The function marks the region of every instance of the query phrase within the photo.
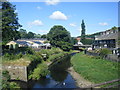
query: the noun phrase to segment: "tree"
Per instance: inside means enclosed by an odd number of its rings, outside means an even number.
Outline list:
[[[48,37],[46,36],[48,35],[44,34],[40,37],[46,39]]]
[[[114,30],[117,30],[118,28],[115,26],[110,29]]]
[[[18,23],[18,19],[17,14],[15,11],[15,6],[10,3],[6,1],[7,2],[1,2],[2,4],[2,39],[4,43],[6,43],[11,40],[15,40],[18,39],[18,34],[17,29],[22,26]]]
[[[73,45],[77,43],[77,39],[75,37],[71,37],[71,41],[72,45]]]
[[[37,38],[41,38],[41,35],[39,34],[35,34],[34,37]]]
[[[71,38],[70,34],[63,26],[59,25],[56,25],[52,27],[47,35],[48,40],[49,40],[51,45],[55,47],[58,47],[65,50],[69,51],[72,47],[71,46]],[[70,48],[67,48],[68,47]],[[66,48],[67,49],[65,49],[65,48]]]
[[[19,30],[20,34],[21,39],[22,38],[26,38],[27,36],[27,31],[25,29],[21,29]]]
[[[81,34],[81,41],[84,45],[85,37],[85,25],[84,20],[82,20],[81,29],[82,27]]]
[[[32,32],[28,32],[27,37],[28,39],[33,38],[34,38],[34,33]]]

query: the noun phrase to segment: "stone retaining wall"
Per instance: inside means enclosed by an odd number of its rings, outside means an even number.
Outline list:
[[[9,71],[9,73],[11,77],[12,80],[19,80],[26,81],[26,83],[28,79],[27,70],[27,66],[11,66],[13,65],[9,66],[5,65],[1,67],[3,68],[1,69]]]
[[[109,54],[103,59],[114,61],[118,61],[116,62],[120,61],[119,59],[120,59],[116,54]],[[90,51],[85,51],[85,54],[95,56],[99,56],[99,54],[98,53],[88,52]]]

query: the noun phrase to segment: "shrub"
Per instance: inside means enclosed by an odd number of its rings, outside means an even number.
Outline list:
[[[99,53],[102,58],[107,57],[105,56],[111,53],[111,52],[112,51],[106,48],[102,48],[104,49],[100,49]]]
[[[31,75],[30,74],[29,79],[33,79],[37,80],[41,78],[41,77],[45,77],[49,72],[47,68],[48,68],[46,64],[42,63],[43,64],[39,64],[38,63],[37,68],[35,68]]]
[[[10,82],[10,89],[17,88],[17,89],[21,87],[16,83],[14,82]]]
[[[22,52],[20,52],[16,57],[16,59],[19,59],[23,56]]]
[[[10,76],[8,71],[7,70],[3,70],[5,71],[2,71],[2,88],[6,90],[7,90],[8,87],[9,89],[9,84],[8,80],[10,80]]]
[[[15,55],[14,55],[11,53],[12,54],[6,53],[3,57],[2,59],[5,60],[11,60],[15,59]]]

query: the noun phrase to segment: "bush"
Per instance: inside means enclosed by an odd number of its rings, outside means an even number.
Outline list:
[[[26,50],[26,54],[34,54],[36,52],[31,48],[27,48]]]
[[[8,90],[6,89],[10,87],[9,84],[8,80],[10,80],[10,76],[8,71],[7,70],[3,70],[5,71],[2,71],[2,88]]]
[[[16,83],[14,82],[10,82],[10,89],[17,88],[17,89],[21,87]]]
[[[39,64],[38,63],[37,68],[35,68],[31,75],[30,74],[29,79],[32,79],[37,80],[41,78],[42,77],[46,77],[46,76],[49,72],[47,68],[48,68],[46,64],[42,63],[43,64]]]
[[[65,51],[70,51],[72,49],[72,45],[70,43],[64,42],[64,43],[61,47],[62,50]]]
[[[99,53],[102,58],[107,57],[105,56],[111,53],[111,52],[112,51],[106,48],[102,48],[104,49],[100,49]]]
[[[14,55],[11,53],[12,54],[6,53],[3,57],[2,59],[5,60],[11,60],[15,59],[15,55]]]
[[[17,56],[16,54],[16,59],[20,59],[23,55],[21,51]]]
[[[49,61],[52,61],[58,59],[58,58],[63,56],[68,53],[62,52],[61,53],[53,55],[48,58]]]

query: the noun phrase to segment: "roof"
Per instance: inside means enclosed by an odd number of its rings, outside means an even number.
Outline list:
[[[25,41],[16,41],[17,44],[23,45],[27,45],[27,42]]]
[[[118,37],[118,33],[113,33],[105,35],[96,36],[95,40],[104,40],[117,39]]]
[[[5,45],[11,45],[12,44],[13,45],[18,44],[14,41],[11,41]]]
[[[43,43],[36,41],[32,41],[35,43],[39,44],[43,44]]]

